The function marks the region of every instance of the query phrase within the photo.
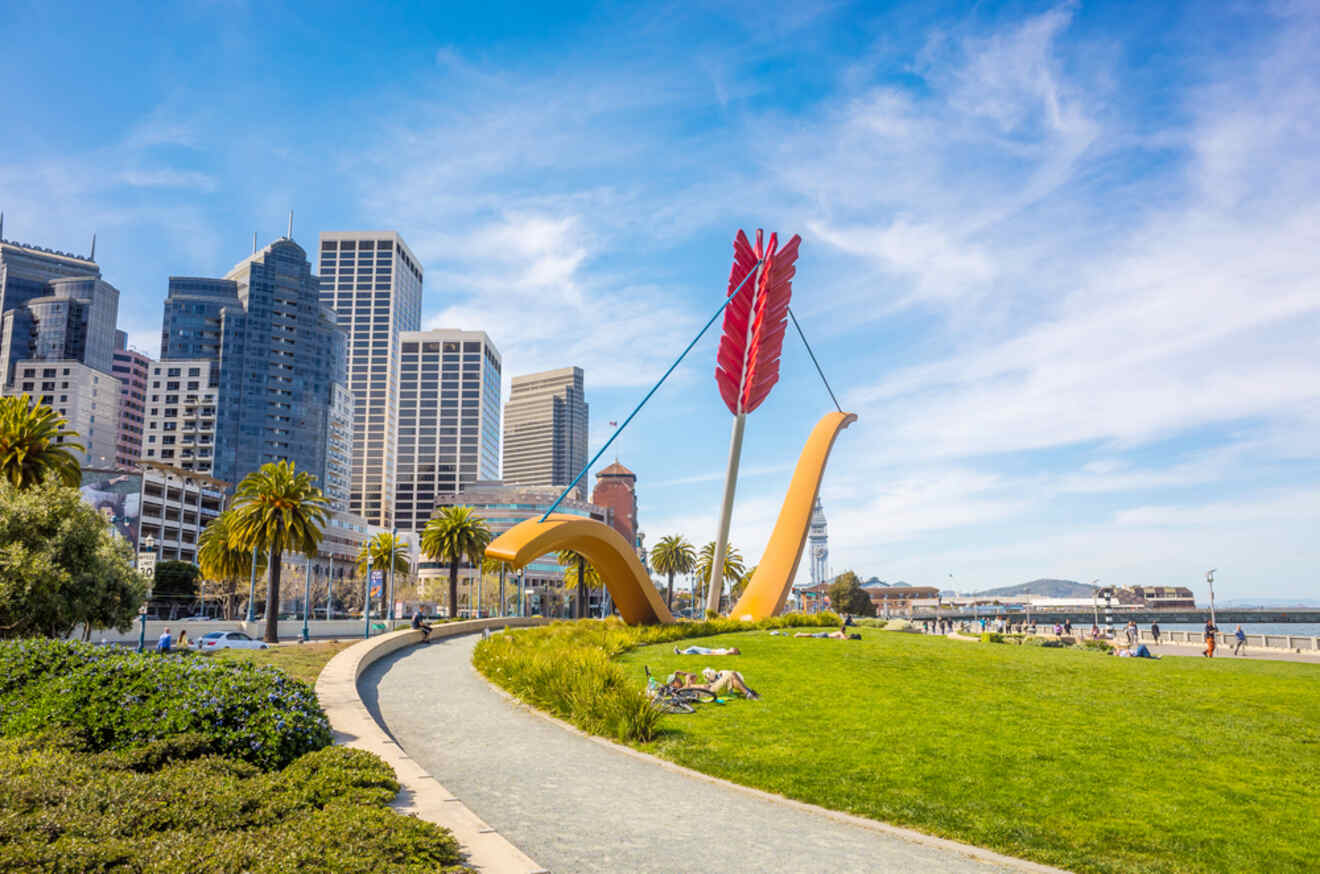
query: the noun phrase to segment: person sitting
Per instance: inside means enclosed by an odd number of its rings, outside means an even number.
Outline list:
[[[171,651],[172,639],[170,629],[166,627],[158,640],[156,651],[162,654],[167,654]]]
[[[703,669],[701,677],[694,673],[683,671],[677,671],[668,678],[669,685],[675,689],[690,688],[701,689],[718,695],[736,692],[751,700],[760,700],[760,695],[748,687],[741,673],[735,670],[715,670],[708,667]]]
[[[680,655],[715,655],[719,656],[730,655],[740,655],[740,651],[737,647],[723,648],[713,648],[695,645],[691,645],[681,650],[676,646],[674,648],[674,653]]]
[[[421,631],[423,635],[423,643],[429,643],[429,635],[433,627],[425,622],[421,611],[419,607],[414,613],[411,620],[411,625],[412,629]]]
[[[190,647],[191,643],[188,638],[187,629],[185,628],[181,630],[178,640],[174,645],[180,649],[186,649]]]

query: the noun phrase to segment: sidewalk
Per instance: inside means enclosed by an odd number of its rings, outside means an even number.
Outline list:
[[[463,801],[476,814],[538,862],[557,872],[748,872],[922,872],[972,874],[1043,868],[1025,863],[1003,866],[784,804],[678,772],[572,732],[522,708],[491,689],[469,664],[475,637],[438,641],[382,660],[364,672],[358,685],[364,700],[408,754]]]

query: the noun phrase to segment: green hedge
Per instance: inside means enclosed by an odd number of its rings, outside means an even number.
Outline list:
[[[306,754],[280,771],[264,772],[249,763],[200,754],[208,741],[200,735],[180,736],[131,750],[89,754],[78,751],[79,738],[59,733],[0,741],[0,871],[263,872],[461,871],[458,843],[440,827],[394,813],[386,806],[399,788],[389,767],[370,753],[335,746]]]
[[[265,769],[280,768],[304,754],[330,744],[329,726],[311,688],[276,669],[182,654],[166,656],[119,651],[79,643],[18,641],[0,643],[0,671],[9,668],[22,677],[20,686],[6,674],[6,692],[0,695],[0,734],[11,737],[56,728],[75,730],[87,750],[95,752],[132,747],[186,733],[196,733],[206,738],[208,751],[253,763]]]
[[[639,686],[613,659],[636,647],[746,630],[800,627],[838,627],[842,621],[836,613],[811,614],[790,614],[755,623],[721,619],[648,626],[627,626],[618,619],[557,622],[547,626],[502,632],[478,643],[472,660],[477,669],[493,682],[527,702],[575,724],[586,731],[626,741],[650,741],[662,717]]]

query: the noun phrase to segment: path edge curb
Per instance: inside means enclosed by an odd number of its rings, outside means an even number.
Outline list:
[[[778,805],[809,813],[837,822],[896,837],[911,843],[955,853],[973,859],[1033,874],[1071,874],[1067,870],[1003,854],[987,849],[872,819],[812,804],[710,775],[636,749],[601,736],[591,734],[559,718],[524,701],[491,681],[469,660],[469,668],[497,694],[518,708],[599,745],[687,777],[716,785]]]
[[[358,680],[369,666],[392,653],[422,642],[422,631],[406,629],[366,639],[336,654],[319,673],[314,689],[328,720],[336,744],[371,752],[386,762],[393,770],[401,788],[391,807],[399,812],[444,827],[452,833],[466,856],[465,864],[479,871],[494,874],[548,874],[547,870],[482,820],[415,760],[391,737],[386,728],[375,719],[359,695]],[[437,624],[431,632],[432,639],[458,637],[490,629],[537,626],[547,621],[539,617],[506,617]]]

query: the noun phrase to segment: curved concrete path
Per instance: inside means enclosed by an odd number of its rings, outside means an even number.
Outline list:
[[[952,843],[923,838],[919,842],[815,812],[805,806],[774,802],[754,793],[687,775],[569,730],[513,702],[491,688],[469,663],[476,636],[441,640],[391,655],[367,668],[358,684],[364,701],[404,750],[491,826],[552,872],[753,872],[946,872],[1047,871],[1046,867],[999,857],[999,864],[967,856]]]

